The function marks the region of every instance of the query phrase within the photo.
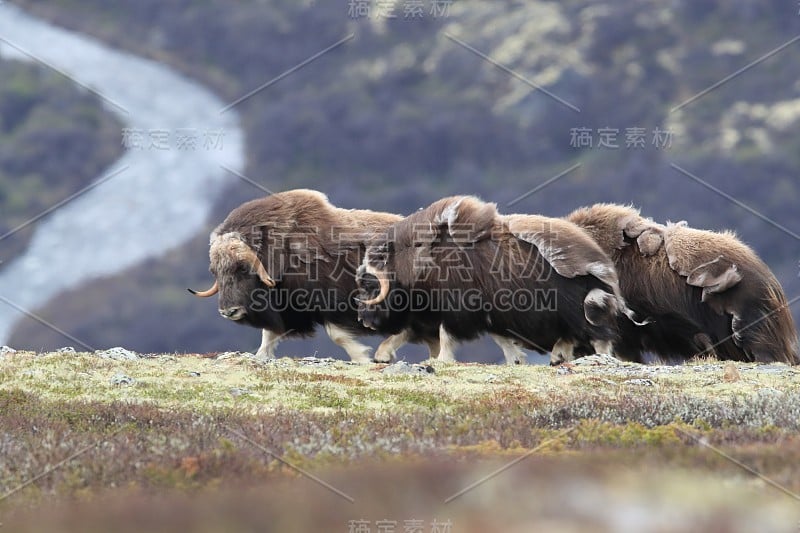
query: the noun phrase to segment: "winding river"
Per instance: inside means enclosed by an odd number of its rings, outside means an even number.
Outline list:
[[[26,251],[0,268],[0,346],[7,340],[16,321],[59,293],[95,277],[113,274],[188,241],[204,228],[213,201],[227,181],[235,178],[221,167],[239,171],[244,167],[244,142],[235,111],[219,112],[227,104],[197,83],[159,63],[121,52],[83,35],[64,30],[29,15],[7,3],[0,3],[0,56],[18,60],[35,61],[60,72],[102,97],[109,111],[117,114],[127,129],[120,132],[120,142],[139,146],[129,149],[84,192],[35,222],[35,232]]]

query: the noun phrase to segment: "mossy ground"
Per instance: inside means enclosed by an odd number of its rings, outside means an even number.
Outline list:
[[[569,525],[573,530],[618,528],[615,521],[647,514],[638,525],[677,526],[660,515],[671,509],[687,519],[684,527],[721,523],[717,530],[743,530],[757,523],[765,530],[797,531],[800,506],[800,461],[800,371],[783,365],[736,364],[734,373],[722,363],[702,362],[674,367],[628,365],[551,367],[432,363],[435,373],[395,377],[382,372],[383,365],[355,365],[341,361],[279,360],[263,365],[241,356],[164,355],[119,361],[81,353],[38,354],[19,352],[0,359],[0,493],[5,494],[56,465],[53,471],[0,500],[0,512],[19,528],[42,529],[78,509],[95,524],[129,512],[134,502],[150,506],[155,495],[180,507],[187,496],[219,511],[228,526],[207,531],[246,529],[240,520],[279,516],[290,523],[299,506],[285,495],[294,494],[314,510],[313,526],[348,530],[348,520],[382,514],[399,519],[436,516],[457,519],[460,531],[486,530],[478,515],[496,508],[498,524]],[[265,495],[271,503],[247,513],[233,512],[229,494]],[[357,500],[349,512],[339,509],[342,497],[314,482],[309,476],[322,476]],[[517,463],[449,504],[444,501],[463,487],[518,459]],[[86,448],[84,452],[60,465],[61,461]],[[87,530],[87,521],[70,530]]]

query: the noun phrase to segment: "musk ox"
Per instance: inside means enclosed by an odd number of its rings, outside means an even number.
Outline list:
[[[519,361],[522,352],[519,345],[544,353],[550,352],[553,364],[571,356],[571,346],[580,343],[592,344],[597,351],[609,352],[618,334],[617,316],[621,313],[634,318],[621,295],[613,263],[594,241],[578,227],[564,220],[528,215],[499,216],[495,205],[469,196],[456,196],[440,200],[392,225],[387,233],[370,242],[357,276],[362,295],[358,314],[364,324],[382,333],[394,334],[438,325],[442,331],[440,357],[453,359],[452,350],[456,341],[470,340],[485,332],[490,333],[502,348],[508,362]]]
[[[282,337],[311,335],[317,325],[323,325],[331,339],[345,350],[353,361],[369,361],[370,347],[358,342],[354,336],[373,333],[359,324],[353,299],[356,294],[355,271],[361,261],[365,240],[374,232],[384,230],[402,218],[398,215],[362,210],[339,209],[332,205],[324,194],[310,190],[291,190],[247,202],[233,210],[210,235],[210,270],[216,280],[210,289],[201,292],[189,291],[202,298],[219,294],[219,314],[232,321],[262,329],[262,342],[257,353],[259,360],[273,358],[276,344]],[[391,352],[402,344],[388,338],[381,350]],[[430,340],[431,349],[435,349],[438,340],[434,338],[423,339],[406,334],[403,341]]]
[[[650,317],[650,323],[636,329],[621,323],[622,335],[615,347],[616,355],[629,360],[642,362],[645,351],[654,353],[666,359],[684,360],[699,354],[744,361],[779,361],[798,364],[797,334],[785,295],[778,281],[764,262],[731,232],[720,233],[689,228],[685,223],[661,225],[641,216],[638,210],[631,207],[609,204],[599,204],[577,210],[565,217],[585,229],[611,257],[619,275],[622,294],[636,315]]]

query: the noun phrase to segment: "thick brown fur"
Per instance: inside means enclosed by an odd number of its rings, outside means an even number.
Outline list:
[[[615,314],[610,321],[590,321],[588,305],[600,302],[605,313],[605,303],[586,297],[595,289],[615,300],[619,290],[612,264],[595,242],[580,229],[566,221],[526,215],[499,216],[495,205],[470,196],[457,196],[442,199],[394,224],[385,238],[371,243],[364,262],[393,281],[390,296],[399,296],[398,301],[414,299],[408,294],[416,292],[426,296],[426,308],[412,311],[405,309],[360,309],[360,315],[381,332],[393,333],[416,322],[441,323],[457,339],[466,340],[488,332],[512,338],[531,349],[548,353],[557,341],[609,341],[617,336],[616,313],[625,307],[623,300],[606,310]],[[552,291],[555,309],[500,309],[494,306],[494,296],[504,291],[526,291],[535,295]],[[443,309],[445,294],[450,295],[479,295],[481,305],[476,307],[461,299],[457,309]],[[366,293],[374,293],[375,284],[363,275],[358,281]]]
[[[246,306],[247,312],[239,322],[280,334],[309,335],[318,324],[331,323],[356,333],[367,334],[371,332],[359,324],[353,298],[356,294],[355,271],[361,261],[365,243],[376,232],[383,231],[403,217],[397,215],[366,210],[341,209],[332,205],[323,193],[302,189],[283,192],[247,202],[233,210],[211,235],[210,268],[220,287],[220,310],[233,306]],[[286,304],[299,291],[320,296],[306,307]],[[255,273],[254,260],[258,260],[275,283],[274,289],[264,284]]]
[[[770,270],[753,251],[732,234],[691,229],[682,224],[661,225],[641,216],[638,210],[631,207],[609,204],[599,204],[579,209],[565,218],[584,228],[613,260],[619,275],[623,295],[638,316],[649,317],[652,322],[641,328],[623,328],[623,338],[616,350],[617,355],[640,362],[645,351],[667,358],[685,360],[697,355],[715,356],[721,359],[752,361],[779,361],[798,364],[797,334],[782,288]]]

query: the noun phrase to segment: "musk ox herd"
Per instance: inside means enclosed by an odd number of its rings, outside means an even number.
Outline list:
[[[219,313],[228,320],[262,329],[262,341],[256,355],[261,360],[274,358],[276,345],[283,337],[311,335],[318,325],[356,362],[390,362],[404,343],[425,343],[432,357],[452,361],[457,344],[489,334],[510,364],[525,362],[527,349],[550,355],[550,364],[559,364],[587,354],[604,353],[632,362],[683,361],[699,356],[744,361],[799,363],[797,334],[784,292],[767,265],[732,233],[692,229],[683,222],[659,224],[628,205],[600,204],[581,208],[561,218],[522,214],[499,214],[496,205],[468,195],[444,198],[407,216],[364,210],[336,208],[320,191],[292,190],[250,201],[233,210],[210,236],[210,270],[216,280],[209,290],[191,293],[201,297],[219,296]],[[357,338],[378,333],[386,337],[371,357],[371,348]]]

